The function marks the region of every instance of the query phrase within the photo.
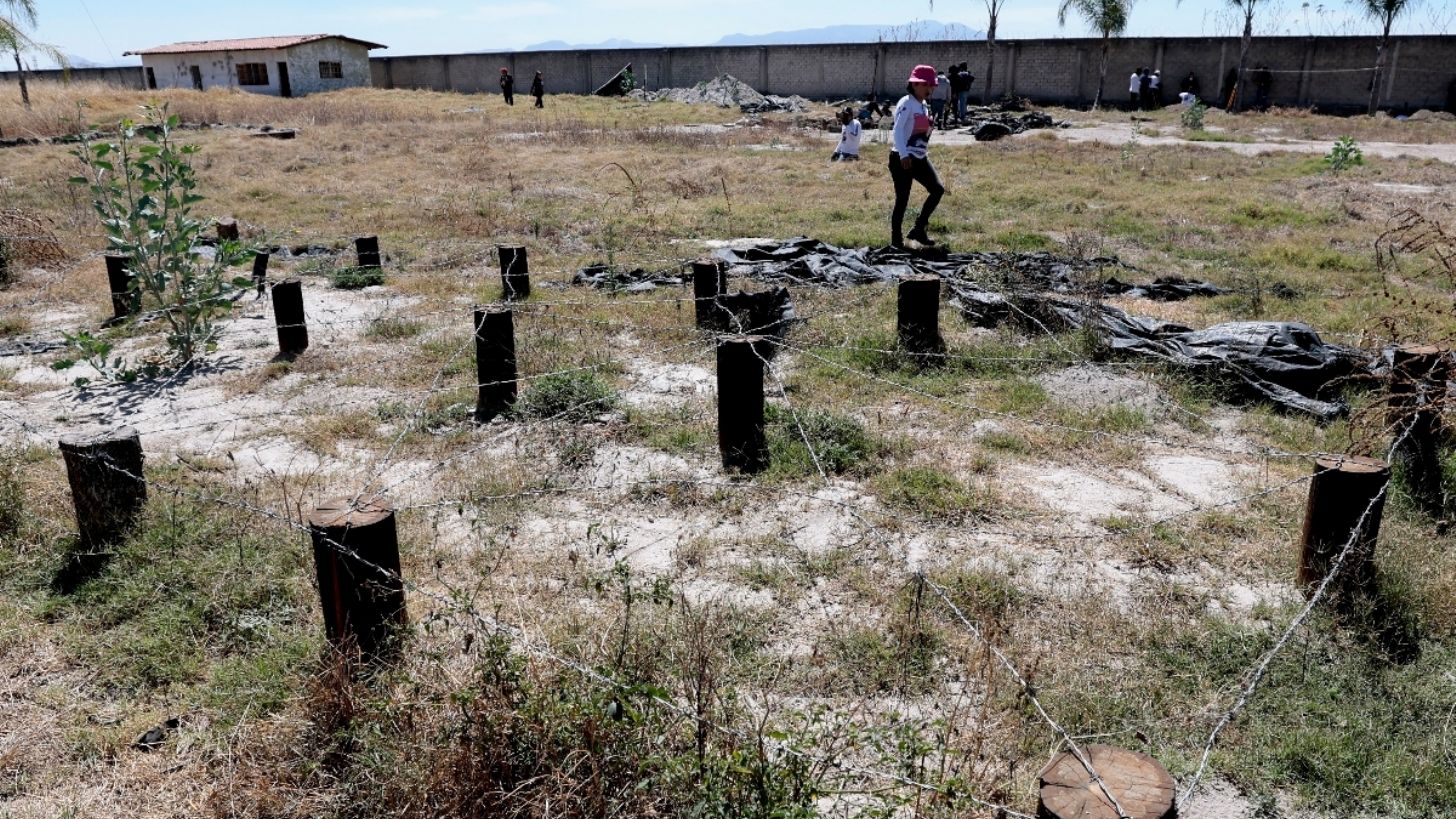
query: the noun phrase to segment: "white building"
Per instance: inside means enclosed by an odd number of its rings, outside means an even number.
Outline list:
[[[369,51],[387,46],[338,35],[321,34],[175,43],[127,53],[142,56],[144,80],[149,88],[189,88],[200,90],[216,87],[236,88],[245,91],[287,97],[341,88],[371,85]]]

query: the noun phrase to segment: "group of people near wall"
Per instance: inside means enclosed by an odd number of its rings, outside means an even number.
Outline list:
[[[514,92],[515,80],[508,67],[501,67],[499,83],[504,101],[507,105],[514,106]],[[534,107],[539,108],[544,108],[544,80],[542,71],[536,71],[529,92],[535,100]]]
[[[1129,76],[1129,109],[1134,110],[1155,110],[1166,105],[1162,85],[1161,71],[1140,67]],[[1264,109],[1269,107],[1273,83],[1273,72],[1264,65],[1260,65],[1248,73],[1248,86],[1253,92],[1252,103],[1245,97],[1244,106]],[[1179,102],[1186,107],[1203,101],[1201,86],[1195,72],[1191,71],[1179,84]],[[1218,99],[1213,102],[1218,107],[1231,107],[1240,93],[1238,89],[1238,68],[1229,69],[1224,78]]]

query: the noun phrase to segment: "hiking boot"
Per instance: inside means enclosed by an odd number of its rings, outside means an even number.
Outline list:
[[[917,226],[908,233],[906,238],[913,240],[922,245],[928,247],[932,247],[936,245],[935,241],[929,238],[924,227]]]
[[[903,237],[897,234],[892,236],[890,247],[898,249],[906,249],[905,241]]]

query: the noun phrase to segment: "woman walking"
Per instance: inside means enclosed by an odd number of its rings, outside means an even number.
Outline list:
[[[933,125],[925,100],[930,96],[938,82],[936,69],[928,65],[917,65],[912,72],[907,83],[907,93],[898,103],[894,112],[893,147],[889,157],[889,168],[894,186],[895,200],[891,218],[892,246],[903,247],[906,238],[927,246],[936,244],[926,234],[928,222],[944,193],[944,189],[933,166],[928,159],[928,143]],[[919,182],[928,192],[912,230],[907,235],[901,232],[913,182]]]
[[[544,81],[542,71],[536,71],[530,89],[530,93],[535,99],[534,107],[539,109],[544,107],[543,103],[544,89]]]

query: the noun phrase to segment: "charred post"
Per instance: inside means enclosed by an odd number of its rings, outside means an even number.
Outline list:
[[[530,292],[529,266],[527,252],[524,246],[501,245],[497,247],[502,277],[503,299],[508,301],[528,298]]]
[[[232,241],[238,241],[240,238],[240,232],[238,224],[236,220],[232,218],[222,218],[217,220],[216,226],[217,234],[217,238],[219,242]]]
[[[897,298],[897,334],[900,347],[906,352],[916,357],[929,359],[943,353],[945,348],[939,329],[938,321],[941,281],[938,276],[923,274],[911,274],[903,278],[898,285]]]
[[[105,262],[114,316],[112,320],[121,320],[136,311],[138,294],[134,293],[131,284],[131,275],[127,268],[129,257],[121,254],[105,254]]]
[[[477,306],[474,311],[475,342],[478,394],[476,411],[474,417],[477,423],[486,423],[513,407],[517,397],[517,370],[512,312],[509,308],[500,306],[485,307]]]
[[[1422,345],[1407,345],[1393,350],[1389,400],[1391,424],[1397,437],[1394,459],[1400,470],[1403,484],[1421,510],[1433,517],[1440,517],[1444,510],[1439,442],[1441,435],[1441,403],[1444,399],[1450,374],[1450,361],[1447,352],[1439,347]]]
[[[386,504],[372,501],[356,505],[348,498],[326,501],[308,517],[322,609],[328,640],[348,656],[357,652],[367,662],[387,655],[407,621],[394,510]]]
[[[1331,572],[1338,555],[1349,545],[1350,551],[1333,586],[1336,600],[1348,600],[1351,594],[1367,586],[1374,580],[1374,553],[1380,526],[1390,469],[1384,461],[1362,456],[1324,455],[1316,458],[1314,475],[1310,483],[1302,539],[1301,558],[1297,580],[1308,594]]]
[[[752,473],[760,472],[770,464],[766,437],[764,390],[764,362],[756,348],[762,337],[747,335],[722,337],[717,347],[718,426],[720,451],[724,469]]]
[[[706,330],[725,330],[728,325],[728,314],[720,304],[717,298],[727,292],[727,270],[725,265],[714,259],[703,259],[692,263],[692,276],[694,295],[696,327]]]
[[[301,285],[301,281],[296,278],[289,278],[272,287],[272,299],[278,336],[280,355],[286,358],[292,358],[306,350],[309,344]]]
[[[73,499],[79,535],[77,546],[59,580],[67,591],[80,581],[94,576],[104,567],[110,547],[122,541],[140,518],[148,497],[143,471],[143,454],[138,431],[131,427],[124,427],[104,433],[91,435],[71,435],[60,438],[59,442]]]
[[[382,268],[382,262],[377,235],[355,238],[355,245],[357,261],[357,267],[361,269],[378,270]]]
[[[258,298],[262,297],[266,289],[267,271],[270,262],[271,254],[265,251],[259,251],[254,254],[252,273],[252,279],[256,289]]]

